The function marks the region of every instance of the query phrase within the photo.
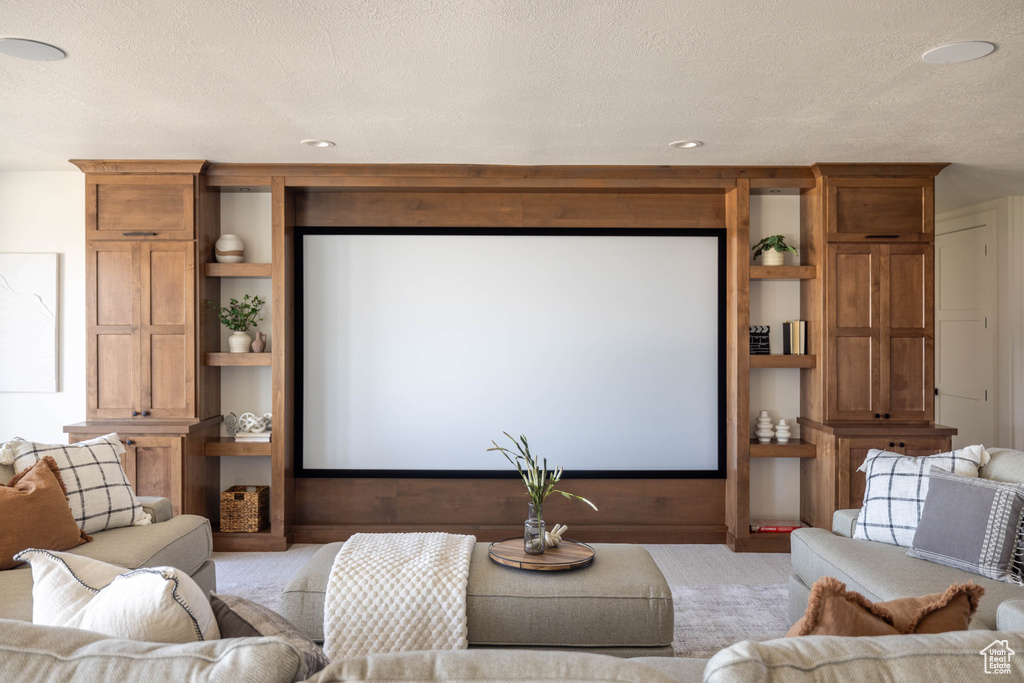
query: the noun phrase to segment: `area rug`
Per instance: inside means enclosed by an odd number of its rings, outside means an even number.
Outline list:
[[[763,641],[783,636],[789,627],[787,600],[788,590],[786,584],[756,585],[721,584],[694,586],[672,586],[675,615],[675,629],[673,646],[676,656],[708,658],[723,648],[743,640]]]

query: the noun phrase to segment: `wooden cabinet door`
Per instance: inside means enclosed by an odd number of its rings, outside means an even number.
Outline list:
[[[918,239],[934,231],[934,202],[932,178],[828,178],[827,183],[826,200],[828,237],[830,241],[877,239]]]
[[[884,413],[893,421],[931,421],[934,416],[934,301],[933,248],[927,244],[882,245],[882,281],[881,384]]]
[[[881,276],[880,269],[880,246],[866,244],[840,244],[828,246],[827,294],[830,303],[826,328],[828,387],[826,419],[830,421],[852,421],[875,420],[882,411],[880,367],[881,316],[880,297]]]
[[[136,494],[140,496],[155,496],[167,498],[171,501],[174,516],[182,513],[182,490],[183,438],[176,436],[165,437],[120,435],[127,451],[123,457],[125,470]]]
[[[194,266],[193,244],[189,242],[154,242],[137,244],[140,263],[141,323],[139,327],[141,374],[139,403],[143,416],[155,418],[183,418],[195,416],[195,355]]]
[[[837,451],[839,460],[837,464],[837,473],[840,477],[838,503],[840,509],[861,508],[866,487],[866,477],[864,473],[857,470],[863,464],[869,451],[875,449],[894,451],[896,442],[893,437],[881,435],[880,436],[857,438],[840,438]],[[890,443],[894,444],[891,448]]]
[[[178,239],[189,240],[195,237],[195,179],[191,174],[175,175],[136,175],[132,176],[97,174],[89,174],[86,180],[86,234],[88,240]]]
[[[934,436],[926,437],[915,436],[913,437],[898,437],[898,452],[914,457],[928,456],[948,452],[952,450],[951,441],[951,437]]]
[[[137,330],[139,324],[137,246],[126,242],[92,242],[87,245],[86,279],[87,301],[86,309],[87,357],[87,417],[91,419],[109,419],[130,418],[133,411],[138,411],[140,376]]]

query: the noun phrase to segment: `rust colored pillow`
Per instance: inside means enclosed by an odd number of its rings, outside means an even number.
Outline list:
[[[52,457],[47,456],[11,479],[6,486],[0,485],[0,518],[3,522],[4,530],[0,537],[0,570],[11,568],[21,563],[12,560],[15,554],[28,548],[36,548],[50,550],[63,550],[75,547],[92,539],[79,529],[68,503],[65,486],[56,463]]]
[[[822,577],[812,586],[807,612],[787,633],[786,637],[810,635],[866,636],[908,634],[913,633],[937,633],[967,629],[985,589],[972,583],[953,585],[943,593],[873,603],[857,592],[847,590],[845,584],[831,577]]]

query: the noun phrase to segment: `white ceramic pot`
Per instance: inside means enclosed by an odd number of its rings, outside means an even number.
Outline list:
[[[244,261],[244,243],[236,234],[222,234],[215,244],[215,257],[218,263],[240,263]]]
[[[764,266],[780,266],[784,265],[785,259],[785,252],[781,252],[774,249],[769,249],[761,253],[762,262]]]
[[[247,353],[251,351],[252,338],[245,332],[238,331],[232,333],[228,339],[229,351],[232,353]]]

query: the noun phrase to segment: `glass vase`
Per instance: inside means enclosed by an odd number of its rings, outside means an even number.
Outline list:
[[[528,518],[525,523],[524,528],[524,549],[525,553],[533,555],[543,554],[546,546],[545,535],[545,526],[542,516],[542,508],[530,503],[529,506]]]

